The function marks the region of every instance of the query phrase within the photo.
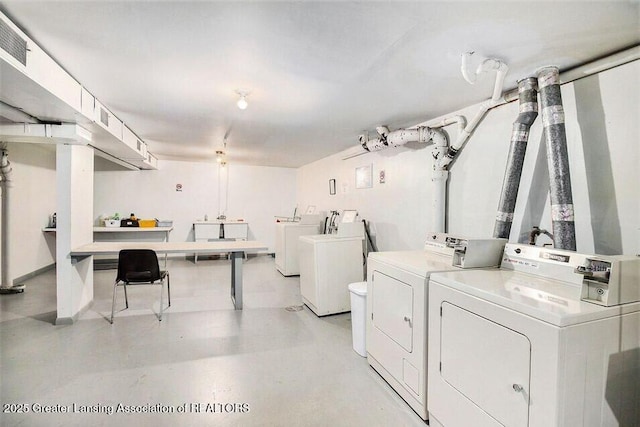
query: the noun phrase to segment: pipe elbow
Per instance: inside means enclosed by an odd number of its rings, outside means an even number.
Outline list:
[[[489,71],[494,70],[498,72],[502,72],[506,73],[508,67],[502,61],[495,59],[490,58],[484,60],[478,67],[476,74],[478,74]]]
[[[461,67],[461,72],[463,76],[463,77],[467,82],[471,84],[475,84],[477,78],[477,74],[470,74],[468,69],[468,65],[469,59],[474,53],[473,51],[469,52],[465,52],[462,56]]]
[[[497,73],[504,75],[506,75],[508,72],[509,68],[507,64],[501,61],[497,60],[496,59],[497,64],[497,68],[496,69]]]
[[[508,66],[504,63],[500,61],[497,61],[497,66],[496,71],[497,71],[495,84],[494,89],[491,100],[497,103],[501,99],[502,91],[504,80],[508,71]]]
[[[381,137],[385,138],[390,132],[389,128],[386,126],[379,126],[375,128],[377,132]]]
[[[440,129],[427,128],[429,135],[429,139],[433,142],[436,147],[448,147],[448,139],[445,132]]]

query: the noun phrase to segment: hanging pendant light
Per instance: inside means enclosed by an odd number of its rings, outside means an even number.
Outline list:
[[[248,102],[247,100],[248,92],[239,90],[236,90],[236,92],[239,96],[239,98],[237,102],[237,105],[239,109],[244,110],[248,107]]]

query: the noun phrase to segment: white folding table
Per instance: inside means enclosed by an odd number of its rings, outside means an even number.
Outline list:
[[[96,255],[116,255],[123,249],[152,249],[158,254],[189,254],[193,253],[202,254],[231,253],[231,298],[236,310],[241,310],[243,305],[242,298],[242,266],[244,253],[268,250],[267,246],[257,241],[218,241],[216,242],[95,242],[78,247],[72,250],[70,254],[73,259]]]

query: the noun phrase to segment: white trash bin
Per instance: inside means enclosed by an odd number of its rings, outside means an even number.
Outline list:
[[[348,288],[350,292],[352,329],[353,349],[361,356],[366,358],[366,310],[367,282],[356,282],[348,285]]]

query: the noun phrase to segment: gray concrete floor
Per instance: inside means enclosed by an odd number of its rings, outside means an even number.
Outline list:
[[[160,287],[147,286],[129,289],[130,310],[117,312],[113,326],[106,320],[111,311],[111,293],[115,270],[94,272],[94,303],[73,326],[54,326],[56,302],[55,271],[50,271],[29,280],[24,294],[0,295],[0,425],[5,426],[267,426],[419,426],[426,425],[351,347],[350,313],[319,318],[306,307],[301,311],[286,311],[285,307],[301,305],[298,277],[285,278],[277,272],[271,256],[250,257],[244,264],[244,311],[234,311],[229,296],[230,267],[227,260],[168,260],[171,275],[172,305],[160,323],[157,319]],[[120,410],[147,411],[142,413],[105,413],[120,406]],[[118,308],[124,308],[124,295],[118,288]],[[175,413],[157,413],[152,410],[167,410]],[[66,410],[72,413],[49,412]]]

